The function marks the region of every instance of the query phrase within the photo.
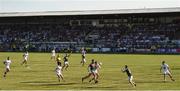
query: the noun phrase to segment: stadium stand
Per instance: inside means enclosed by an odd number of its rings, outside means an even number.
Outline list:
[[[1,17],[0,26],[0,51],[22,51],[28,48],[29,51],[49,51],[54,48],[58,51],[71,48],[74,51],[78,51],[82,47],[90,48],[90,52],[110,52],[133,53],[180,53],[180,20],[179,13],[161,13],[151,14],[125,14],[101,15],[69,16],[47,16],[17,17]]]

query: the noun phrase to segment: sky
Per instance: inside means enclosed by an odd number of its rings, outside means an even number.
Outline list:
[[[180,7],[180,0],[0,0],[0,12],[30,12],[49,11],[69,11],[88,10],[104,10],[121,9],[130,9],[149,8],[161,8],[176,7]]]

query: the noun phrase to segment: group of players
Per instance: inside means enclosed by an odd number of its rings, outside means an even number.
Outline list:
[[[10,70],[10,65],[12,62],[10,59],[10,57],[6,57],[8,58],[4,61],[3,62],[5,65],[5,71],[3,75],[4,79],[6,76],[6,75]],[[28,65],[27,64],[29,53],[26,51],[23,55],[23,60],[21,64],[22,65],[24,65],[24,63],[27,68]]]
[[[69,67],[69,60],[68,60],[71,55],[72,51],[68,54],[67,52],[63,57],[63,59],[64,63],[62,67],[62,60],[60,55],[58,54],[56,58],[56,53],[54,48],[52,51],[51,60],[55,60],[57,64],[57,67],[55,69],[56,74],[58,78],[59,83],[61,79],[64,81],[64,78],[62,72],[65,69],[67,72],[67,68]],[[92,59],[90,64],[88,66],[88,75],[83,77],[82,78],[82,82],[86,79],[91,77],[92,75],[92,79],[89,80],[89,82],[93,81],[93,79],[95,83],[98,83],[99,73],[99,69],[100,69],[102,64],[101,62],[99,63],[93,59]],[[173,78],[169,67],[168,64],[165,63],[165,61],[162,61],[162,66],[161,64],[160,72],[163,72],[164,79],[164,83],[166,80],[166,75],[168,75],[171,79],[172,81],[176,81]],[[121,71],[126,73],[127,74],[129,83],[134,87],[136,86],[136,84],[133,80],[133,76],[128,66],[126,64],[125,67],[122,68]],[[3,62],[5,65],[5,71],[3,77],[5,78],[7,73],[10,71],[10,65],[12,61],[11,62],[10,57],[6,57],[8,58]],[[82,58],[81,63],[83,67],[86,62],[85,55],[86,55],[86,51],[83,47],[81,50]],[[23,60],[21,64],[22,65],[24,65],[24,63],[26,67],[28,66],[27,63],[29,54],[27,53],[29,52],[25,52],[23,55]]]
[[[57,55],[57,57],[55,56],[56,54],[54,49],[53,48],[52,53],[51,59],[56,60],[57,64],[57,66],[55,70],[55,71],[58,78],[58,80],[59,82],[61,78],[64,82],[64,78],[62,72],[64,68],[67,72],[67,68],[69,67],[69,62],[68,60],[72,52],[68,54],[67,52],[63,58],[64,62],[64,63],[62,67],[62,60],[60,56],[61,55]],[[89,64],[88,69],[89,74],[86,76],[82,78],[82,82],[86,79],[92,76],[94,77],[89,81],[90,83],[93,79],[95,82],[96,83],[98,83],[99,74],[98,70],[102,67],[99,65],[102,65],[102,63],[99,63],[93,59],[92,60],[91,64]],[[86,52],[84,48],[81,49],[82,59],[80,63],[82,64],[82,65],[83,67],[86,62],[85,56]]]

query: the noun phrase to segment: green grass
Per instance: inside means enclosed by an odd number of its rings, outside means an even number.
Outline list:
[[[35,90],[33,89],[40,90],[73,90],[71,89],[80,90],[142,90],[168,90],[166,89],[173,90],[180,90],[180,55],[143,55],[121,54],[87,54],[87,64],[83,68],[80,64],[81,56],[80,54],[72,54],[69,60],[70,66],[68,71],[63,71],[64,79],[65,77],[66,82],[61,82],[59,83],[55,74],[54,70],[56,66],[55,62],[50,59],[51,54],[47,53],[29,53],[29,59],[30,69],[20,65],[22,61],[22,53],[0,52],[0,72],[3,76],[4,69],[3,60],[5,60],[7,56],[11,56],[10,57],[12,61],[11,68],[11,72],[7,73],[7,77],[5,80],[1,75],[0,80],[0,89],[3,90]],[[90,62],[91,58],[103,63],[102,67],[100,71],[100,79],[98,84],[88,83],[89,79],[84,81],[84,83],[81,82],[81,78],[87,74],[87,66]],[[165,60],[171,68],[174,77],[176,81],[172,82],[168,77],[166,83],[163,82],[163,77],[159,71],[162,60]],[[134,80],[137,84],[136,88],[131,87],[127,80],[127,75],[119,70],[126,64],[127,64],[131,70],[134,76]]]

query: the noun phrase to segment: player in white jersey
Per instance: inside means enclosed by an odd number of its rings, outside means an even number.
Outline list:
[[[172,79],[170,80],[175,81],[173,78],[171,73],[170,70],[169,66],[164,62],[166,61],[163,61],[160,69],[160,72],[163,72],[164,78],[164,83],[166,80],[166,75],[167,75]]]
[[[6,58],[8,59],[4,61],[5,67],[4,77],[6,77],[6,74],[10,71],[10,67],[11,61],[9,57]]]
[[[51,61],[52,59],[55,60],[56,52],[54,48],[51,52],[52,53],[51,56]]]
[[[82,60],[81,61],[83,67],[86,62],[85,55],[86,55],[86,51],[83,47],[81,50],[82,58]]]
[[[29,57],[29,55],[27,51],[25,51],[27,52],[23,54],[23,63],[22,61],[21,65],[26,64],[27,67],[28,55]]]
[[[64,79],[62,73],[62,69],[61,62],[58,61],[57,64],[57,66],[55,70],[56,74],[58,78],[59,83],[61,78],[64,82]]]

